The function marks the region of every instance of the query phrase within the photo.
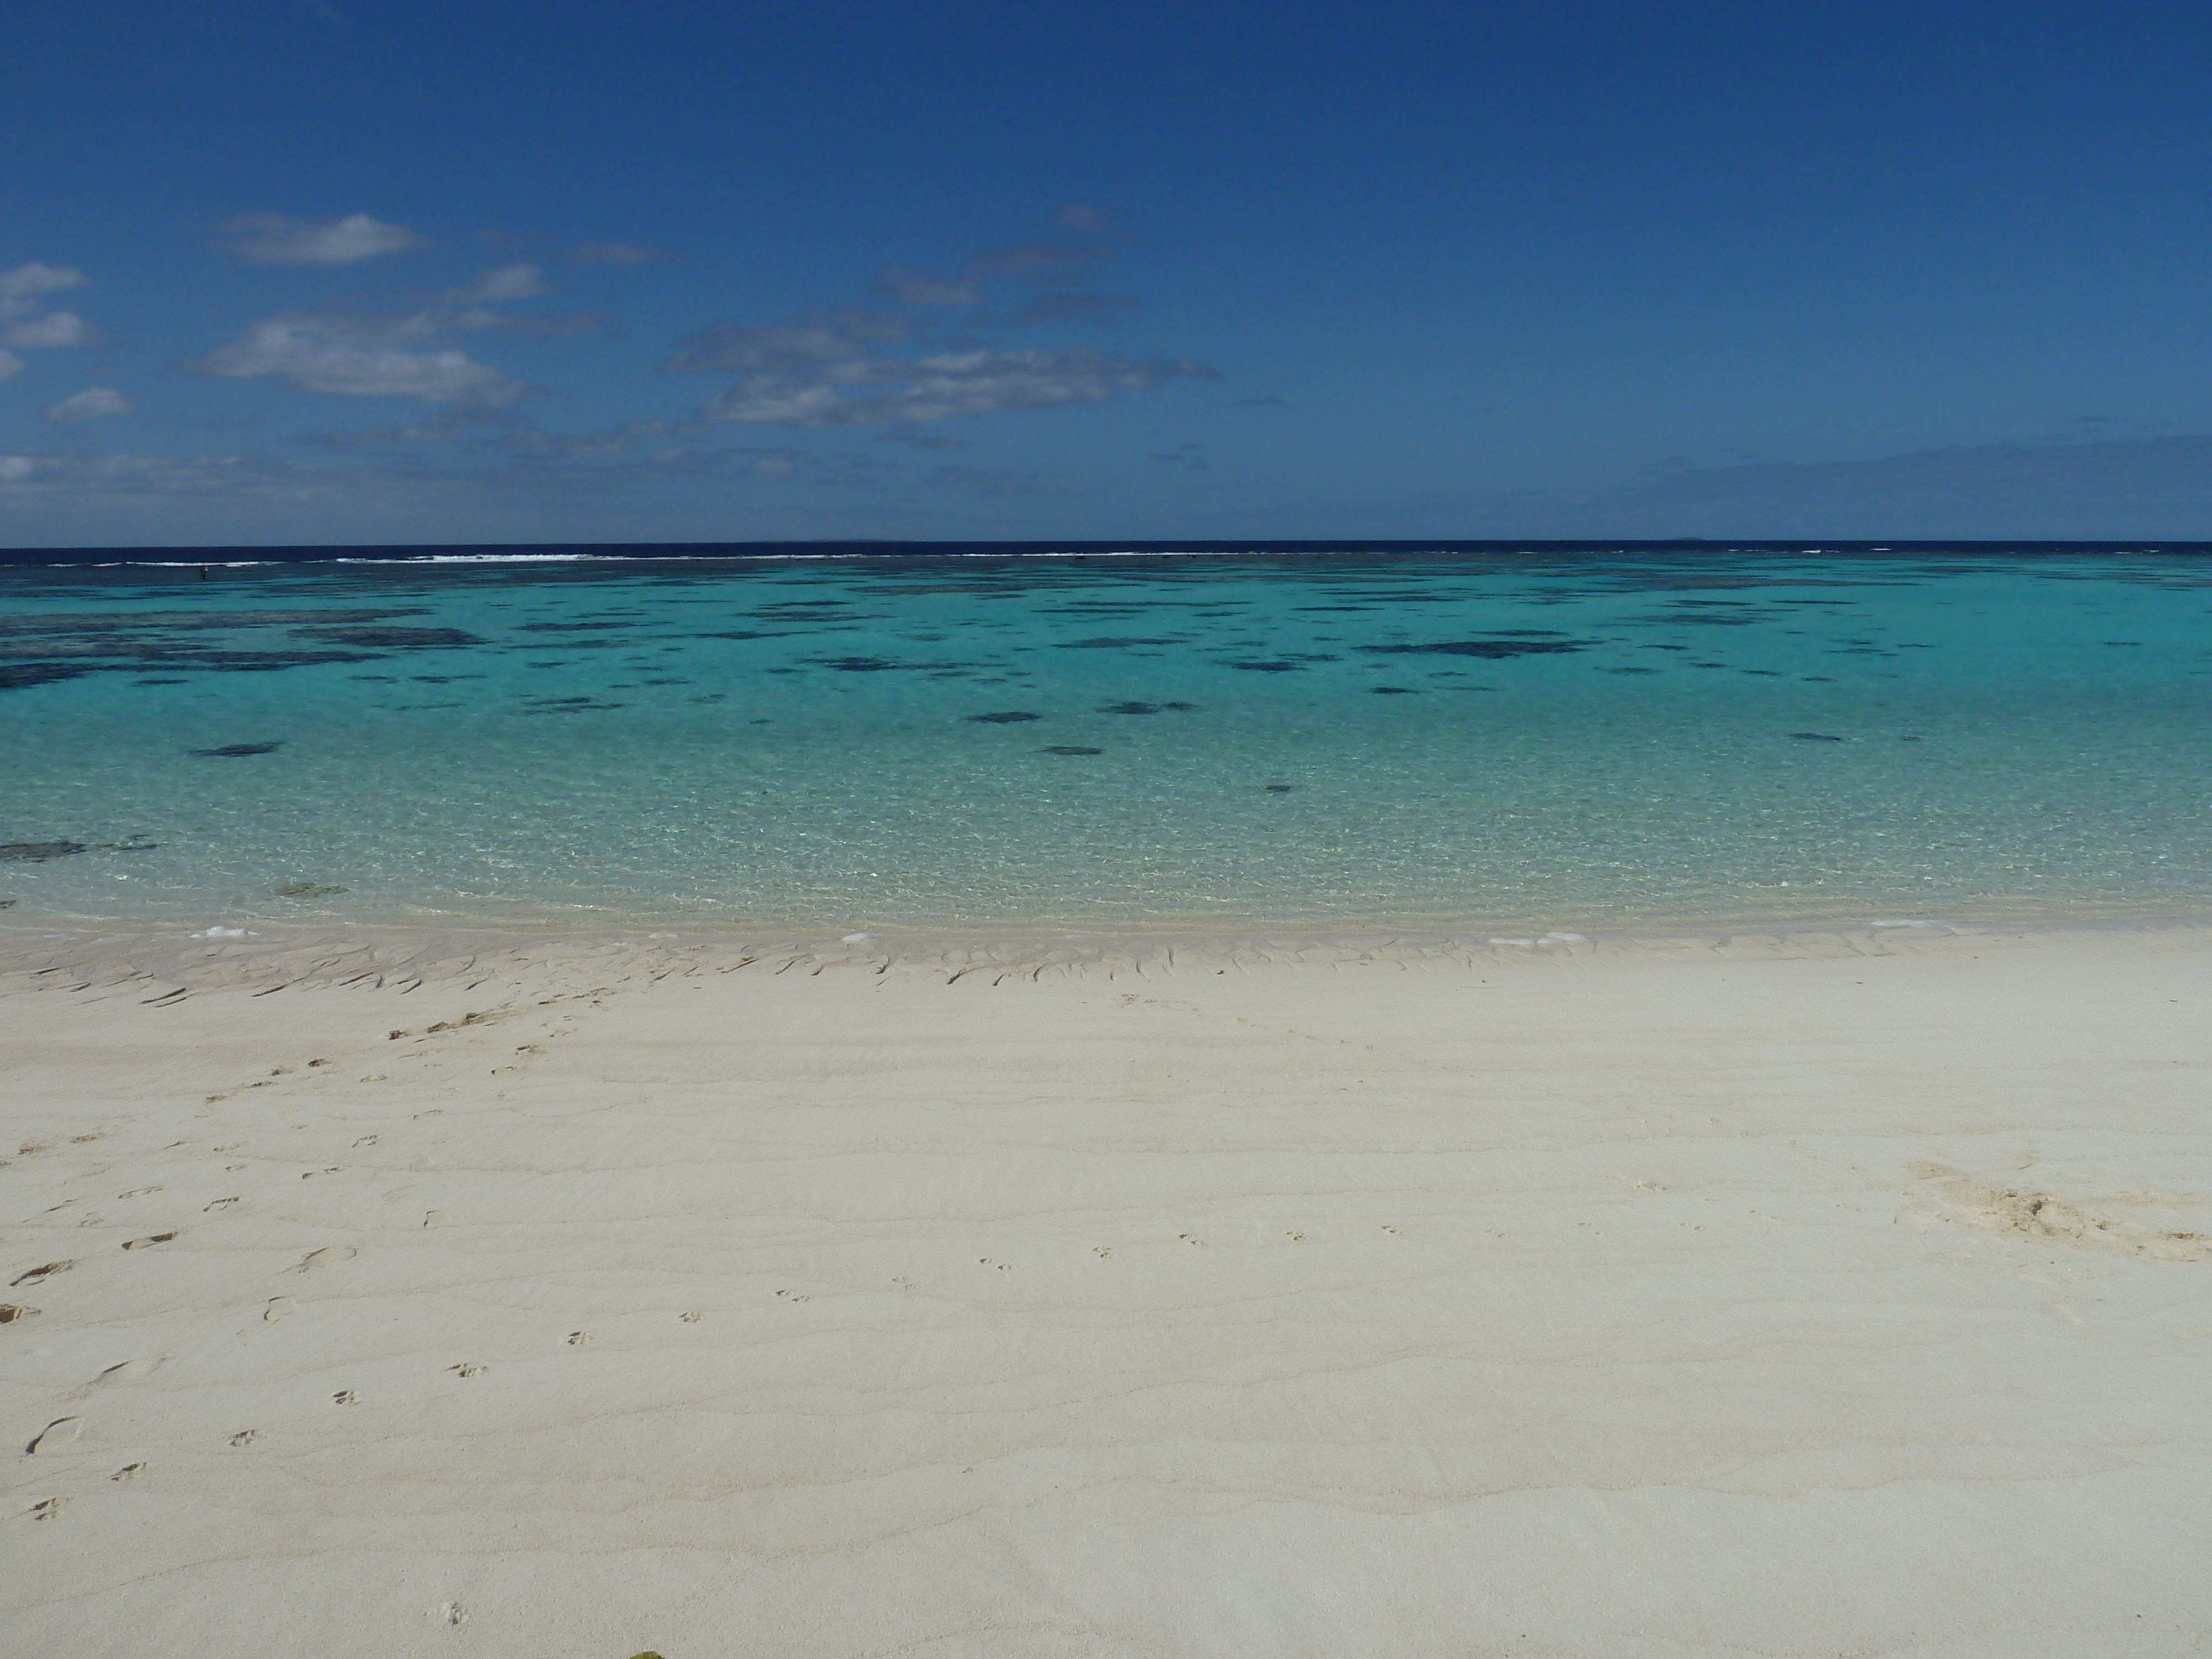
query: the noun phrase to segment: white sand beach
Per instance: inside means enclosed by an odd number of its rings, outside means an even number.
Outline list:
[[[2212,945],[2201,930],[2112,927],[2027,933],[1904,929],[1419,950],[1318,946],[946,958],[863,940],[821,954],[667,942],[91,941],[9,934],[0,988],[0,1301],[3,1645],[41,1659],[525,1659],[1335,1656],[2166,1656],[2212,1646]]]

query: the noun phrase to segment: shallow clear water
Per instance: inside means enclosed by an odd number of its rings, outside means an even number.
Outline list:
[[[1738,554],[1668,553],[290,564],[223,569],[0,570],[0,842],[79,843],[86,851],[0,862],[9,921],[91,915],[225,921],[287,915],[570,915],[951,927],[1040,919],[1092,926],[1387,923],[2198,908],[2212,903],[2212,559],[2179,556]]]

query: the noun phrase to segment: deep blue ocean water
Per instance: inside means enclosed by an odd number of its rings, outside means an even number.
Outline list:
[[[1692,548],[1079,553],[808,549],[757,557],[377,556],[216,555],[209,572],[85,553],[0,568],[0,889],[10,922],[92,916],[199,922],[336,915],[948,927],[1548,925],[1720,918],[2022,916],[2212,908],[2212,555],[2202,550]]]

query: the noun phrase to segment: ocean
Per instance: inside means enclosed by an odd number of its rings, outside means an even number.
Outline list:
[[[2200,914],[2212,893],[2212,548],[1273,544],[1243,548],[1051,546],[278,550],[199,553],[17,553],[0,571],[0,890],[8,923],[137,921],[222,927],[289,920],[935,929],[1548,928],[1710,921],[1958,920]]]

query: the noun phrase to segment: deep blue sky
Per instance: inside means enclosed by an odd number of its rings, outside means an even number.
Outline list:
[[[39,544],[892,537],[2212,536],[2212,9],[2200,4],[1583,3],[1346,6],[423,3],[419,0],[79,1],[10,9],[0,126],[0,542]]]

